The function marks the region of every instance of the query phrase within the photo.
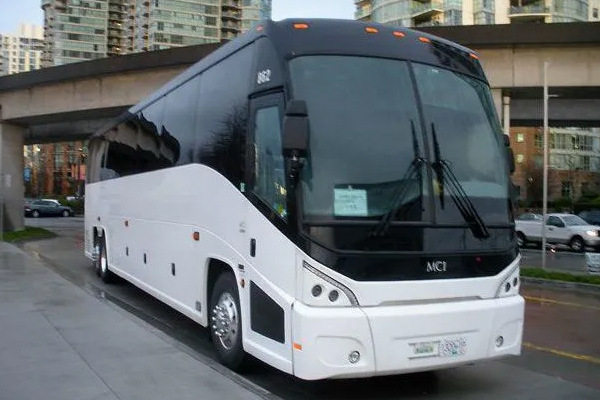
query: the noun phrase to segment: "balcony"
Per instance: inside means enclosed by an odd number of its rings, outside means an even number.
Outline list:
[[[442,24],[442,22],[437,20],[430,20],[428,21],[417,23],[413,26],[416,28],[426,27],[441,26]]]
[[[355,11],[355,19],[358,20],[364,20],[370,17],[373,11],[372,7],[373,6],[370,5],[363,7]]]
[[[222,15],[222,19],[238,20],[241,20],[241,15],[240,13],[228,12],[223,12]]]
[[[415,21],[414,20],[415,24],[425,22],[435,16],[435,15],[443,13],[444,8],[442,0],[430,0],[419,4],[413,2],[412,13],[412,17]]]
[[[228,22],[223,22],[221,26],[221,31],[224,32],[230,32],[237,33],[241,32],[241,29],[240,24]]]
[[[511,6],[508,11],[508,16],[512,23],[529,22],[545,22],[547,17],[548,19],[551,15],[551,11],[550,7],[546,7],[543,2],[538,2],[523,6]]]
[[[236,10],[240,10],[241,8],[240,1],[232,0],[223,0],[222,5],[222,9],[225,10],[231,9]]]

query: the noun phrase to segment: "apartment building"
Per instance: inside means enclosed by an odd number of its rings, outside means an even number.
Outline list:
[[[548,191],[550,200],[556,200],[562,198],[578,199],[587,192],[600,193],[600,128],[568,128],[551,128],[549,132],[549,181]],[[536,127],[511,127],[510,131],[511,141],[511,146],[515,154],[516,170],[512,180],[520,189],[520,199],[525,200],[540,200],[542,184],[543,164],[543,129]]]
[[[355,0],[356,9],[355,18],[359,20],[370,21],[406,27],[420,27],[442,25],[504,24],[513,23],[540,23],[590,21],[599,21],[598,10],[600,6],[600,0]]]
[[[43,28],[39,26],[27,24],[20,24],[18,31],[12,34],[6,34],[0,33],[0,75],[6,75],[38,69],[41,67],[41,61],[43,49]]]
[[[63,64],[135,52],[157,50],[183,46],[218,42],[231,39],[251,28],[258,20],[271,18],[271,0],[42,0],[45,21],[44,34],[46,42],[43,60],[46,66]]]

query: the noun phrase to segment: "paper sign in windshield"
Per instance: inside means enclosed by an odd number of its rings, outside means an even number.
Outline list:
[[[368,216],[367,194],[366,190],[360,189],[340,189],[336,188],[334,191],[334,214],[337,216]]]

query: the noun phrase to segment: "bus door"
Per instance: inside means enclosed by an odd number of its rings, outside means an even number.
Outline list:
[[[287,222],[287,195],[281,131],[284,112],[283,93],[265,95],[251,99],[247,154],[246,194],[250,202],[246,219],[247,251],[246,258],[253,265],[244,272],[249,286],[245,292],[248,315],[244,315],[248,334],[246,338],[262,349],[269,362],[284,370],[291,372],[291,308],[294,296],[295,260],[295,248],[284,233]]]

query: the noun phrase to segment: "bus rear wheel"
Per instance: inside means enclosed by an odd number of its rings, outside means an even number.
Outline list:
[[[95,268],[97,275],[101,278],[104,283],[113,283],[115,276],[108,268],[107,248],[105,239],[103,237],[98,239],[98,244],[99,248],[98,251],[98,255]]]
[[[232,273],[223,273],[218,278],[213,288],[211,298],[209,312],[209,323],[210,335],[218,357],[222,364],[235,371],[242,369],[245,359],[245,354],[242,342],[242,320],[236,279]]]

